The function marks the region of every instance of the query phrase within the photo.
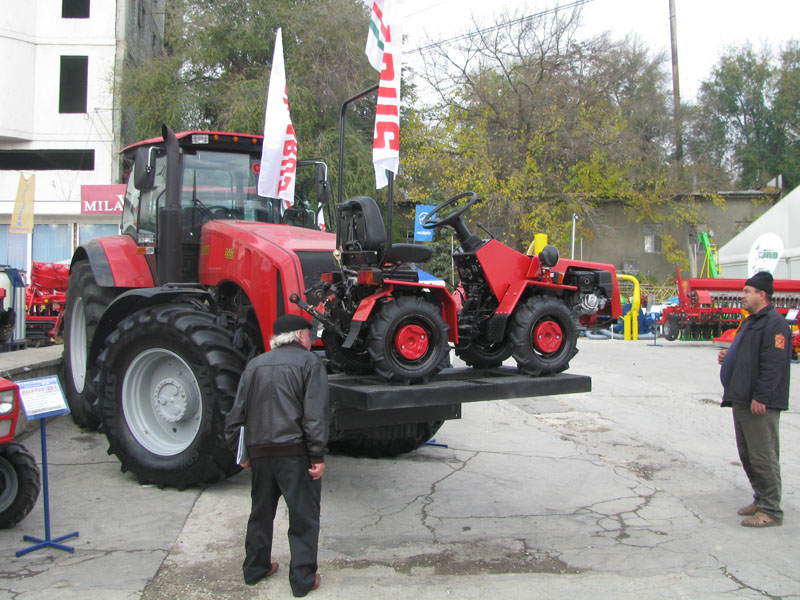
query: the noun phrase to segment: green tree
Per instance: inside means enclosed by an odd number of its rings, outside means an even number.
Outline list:
[[[795,41],[790,41],[781,50],[777,60],[767,48],[757,52],[749,45],[733,49],[721,57],[708,79],[702,83],[697,107],[693,114],[689,142],[690,156],[697,164],[717,167],[727,170],[741,188],[759,188],[779,173],[783,173],[785,184],[790,188],[800,184],[800,147],[797,142],[800,131],[800,45]]]

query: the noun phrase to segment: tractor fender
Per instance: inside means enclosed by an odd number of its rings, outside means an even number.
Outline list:
[[[499,342],[504,339],[507,323],[520,301],[530,296],[533,290],[537,289],[532,293],[554,293],[559,296],[565,292],[571,292],[576,290],[576,286],[570,286],[541,281],[521,280],[508,286],[495,313],[489,320],[486,338],[493,343]]]
[[[152,287],[154,283],[153,275],[147,260],[143,254],[137,254],[136,244],[130,236],[122,235],[95,239],[79,247],[74,253],[70,267],[78,260],[88,260],[97,284],[103,287],[142,288]]]
[[[350,348],[357,338],[363,326],[369,318],[377,302],[382,298],[393,295],[395,290],[412,289],[420,292],[424,291],[432,293],[441,304],[442,317],[449,326],[448,341],[458,343],[458,310],[456,302],[444,286],[433,286],[428,283],[395,282],[384,280],[384,285],[379,291],[362,299],[351,320],[347,337],[341,347]]]
[[[90,345],[86,364],[95,364],[97,358],[102,350],[107,336],[111,334],[123,318],[137,311],[154,305],[171,303],[180,298],[185,298],[203,302],[208,302],[215,306],[214,300],[210,292],[202,287],[179,286],[169,284],[164,286],[134,289],[123,293],[114,299],[106,309],[99,321]]]

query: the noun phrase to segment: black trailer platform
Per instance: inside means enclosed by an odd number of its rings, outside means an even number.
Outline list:
[[[428,382],[411,385],[398,385],[388,383],[378,376],[363,376],[333,375],[329,376],[332,404],[339,408],[367,411],[378,411],[396,409],[408,409],[461,404],[467,402],[484,401],[591,392],[591,377],[566,373],[549,376],[537,377],[522,374],[514,367],[502,367],[492,369],[453,368],[443,370]]]

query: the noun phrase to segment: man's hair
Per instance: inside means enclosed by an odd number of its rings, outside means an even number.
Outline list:
[[[270,347],[273,349],[295,342],[300,344],[300,337],[303,330],[290,331],[292,332],[283,333],[272,336],[270,343]]]

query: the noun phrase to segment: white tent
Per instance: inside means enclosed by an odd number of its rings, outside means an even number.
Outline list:
[[[789,279],[800,280],[800,186],[791,192],[735,237],[719,249],[719,260],[722,278],[748,278],[748,258],[752,247],[757,238],[766,233],[777,235],[783,243],[783,251],[772,274],[777,279]]]

